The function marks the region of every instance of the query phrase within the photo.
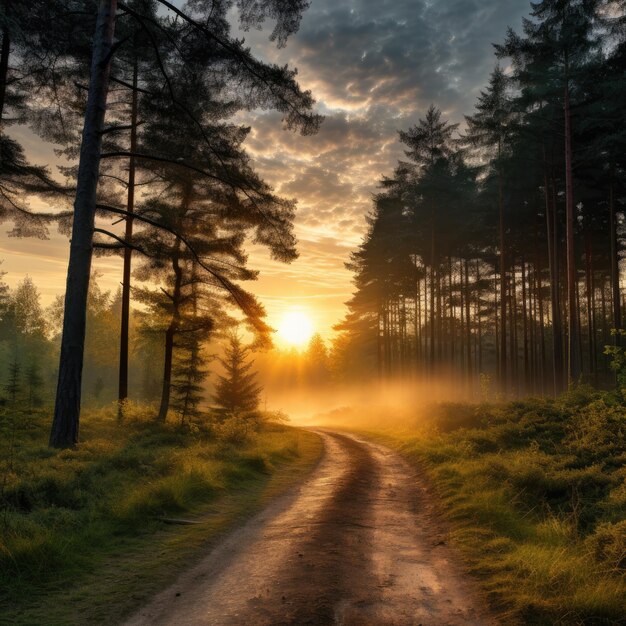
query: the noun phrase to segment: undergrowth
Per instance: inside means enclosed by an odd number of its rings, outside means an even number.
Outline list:
[[[626,407],[615,395],[580,389],[555,400],[531,399],[498,405],[443,404],[433,408],[418,430],[391,436],[403,453],[428,471],[452,524],[452,539],[461,550],[473,572],[480,577],[490,600],[505,624],[552,625],[556,626],[626,624]]]
[[[47,448],[48,415],[43,411],[0,416],[0,438],[4,447],[0,458],[0,615],[11,612],[13,623],[33,623],[19,618],[19,609],[40,600],[41,596],[72,584],[109,562],[111,555],[141,545],[150,550],[148,539],[163,529],[173,518],[196,515],[227,494],[238,491],[258,492],[277,467],[295,462],[301,451],[302,433],[280,425],[266,425],[253,435],[244,438],[200,428],[181,428],[167,424],[156,424],[135,406],[121,425],[109,411],[88,412],[81,424],[81,444],[75,449],[58,451]]]

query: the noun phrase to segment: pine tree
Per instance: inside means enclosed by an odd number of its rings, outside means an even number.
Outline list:
[[[98,203],[97,194],[111,70],[117,51],[125,42],[114,43],[117,4],[116,0],[100,0],[93,45],[92,68],[89,78],[78,169],[76,177],[77,190],[74,208],[58,382],[50,445],[54,447],[73,446],[78,440],[78,435],[86,311],[90,269],[93,251],[96,209],[127,216],[130,212]],[[152,2],[147,7],[124,5],[124,17],[136,21],[149,34],[156,60],[161,58],[160,52],[165,49],[177,55],[177,68],[181,69],[202,54],[209,64],[212,60],[232,78],[232,86],[243,94],[253,94],[250,106],[272,107],[283,113],[286,126],[306,134],[316,132],[322,118],[310,112],[314,103],[310,93],[301,91],[295,79],[295,73],[286,67],[265,64],[254,58],[241,42],[230,37],[226,15],[227,5],[222,3],[191,3],[182,10],[166,0],[158,0],[159,4],[175,15],[175,19],[163,18],[167,24],[144,19],[143,11],[152,11]],[[269,15],[277,20],[272,37],[283,46],[287,36],[297,28],[304,3],[256,2],[252,5],[242,4],[241,23],[247,27],[260,23]],[[171,75],[165,65],[158,63],[163,78],[154,95],[168,98],[171,104],[177,104],[177,93],[171,90]],[[152,157],[163,162],[185,164],[176,152]],[[129,158],[133,153],[117,151],[105,154],[107,158]],[[257,230],[264,237],[269,237],[275,225],[267,224]],[[134,245],[107,231],[107,235],[122,246]],[[219,145],[212,145],[209,137],[203,137],[219,158]],[[202,127],[195,126],[194,134],[202,136]],[[185,45],[171,46],[171,41],[184,41]],[[178,117],[185,117],[182,111],[176,111]],[[211,73],[206,71],[202,76],[209,77]]]
[[[586,67],[591,56],[598,48],[598,41],[594,32],[595,19],[599,4],[599,0],[544,0],[532,3],[531,19],[524,21],[524,39],[510,31],[504,45],[497,47],[499,56],[509,56],[513,59],[517,72],[517,78],[527,95],[534,93],[537,101],[556,100],[562,105],[565,196],[568,315],[568,384],[578,384],[581,374],[581,366],[579,349],[580,337],[580,324],[577,299],[577,274],[575,242],[575,231],[576,221],[574,195],[572,107],[578,95],[584,92],[580,85],[589,74]],[[578,115],[582,112],[579,106]]]
[[[4,387],[10,401],[11,406],[15,406],[22,389],[21,378],[21,367],[19,361],[14,357],[10,364],[7,381]]]
[[[231,335],[223,358],[218,359],[225,371],[225,375],[218,377],[214,399],[217,405],[223,409],[229,414],[242,417],[254,417],[259,407],[262,388],[257,382],[257,374],[252,370],[253,362],[249,361],[250,347],[244,346],[238,335]]]
[[[420,205],[424,207],[424,216],[419,218],[430,225],[430,251],[428,263],[430,270],[430,368],[433,373],[437,357],[441,357],[442,345],[442,332],[441,282],[440,265],[441,256],[439,215],[442,208],[442,201],[449,187],[448,172],[449,162],[454,153],[455,143],[453,136],[459,125],[442,120],[441,111],[431,104],[424,119],[420,119],[417,125],[405,132],[400,130],[400,139],[409,149],[404,152],[417,167],[417,178],[414,195],[421,199]]]
[[[477,112],[471,116],[466,116],[467,130],[466,140],[470,146],[486,153],[481,155],[483,163],[486,156],[486,171],[496,180],[497,188],[499,235],[500,309],[500,342],[499,369],[501,386],[505,391],[507,384],[506,299],[501,295],[506,293],[507,277],[507,266],[506,253],[507,247],[505,218],[503,158],[510,149],[510,141],[514,119],[513,105],[509,93],[508,82],[502,69],[498,65],[491,75],[487,89],[482,91],[476,105]]]
[[[7,135],[7,129],[14,124],[29,121],[29,94],[34,92],[33,81],[47,72],[52,64],[52,56],[41,52],[47,48],[39,35],[43,30],[48,28],[62,9],[63,3],[56,0],[35,3],[17,0],[10,2],[3,2],[0,7],[0,222],[10,221],[14,224],[11,234],[15,236],[33,236],[46,239],[48,235],[48,218],[31,210],[27,200],[28,196],[55,197],[64,191],[51,177],[47,168],[30,164],[27,160],[22,146],[14,139]]]

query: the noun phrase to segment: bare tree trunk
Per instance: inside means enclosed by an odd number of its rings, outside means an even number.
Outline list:
[[[163,376],[161,400],[157,421],[165,422],[169,408],[171,391],[171,383],[173,359],[174,339],[178,331],[180,320],[180,307],[182,276],[182,272],[179,263],[180,239],[177,239],[172,264],[175,275],[174,289],[172,295],[172,317],[165,335],[164,370]]]
[[[506,285],[507,280],[506,273],[506,258],[505,251],[506,247],[503,185],[501,175],[499,175],[498,182],[499,204],[499,239],[500,253],[499,255],[500,267],[500,350],[499,361],[500,365],[499,372],[501,389],[506,394],[508,384],[506,332],[506,294],[507,290]]]
[[[117,0],[100,0],[93,50],[91,73],[80,155],[69,262],[68,267],[61,349],[57,390],[54,415],[49,442],[50,446],[59,448],[73,446],[78,442],[87,301],[93,248],[93,234],[103,126],[106,108],[110,68],[110,54],[113,41]]]
[[[10,37],[8,28],[5,28],[2,33],[2,43],[0,53],[0,135],[2,134],[3,130],[2,122],[6,97],[6,91],[8,80],[8,62],[10,54]]]
[[[467,349],[467,374],[470,391],[472,391],[473,381],[472,353],[471,338],[471,324],[470,301],[469,270],[469,262],[466,258],[465,263],[465,307],[466,327]]]
[[[123,418],[123,404],[128,395],[129,347],[129,329],[132,249],[128,245],[124,251],[124,257],[122,289],[120,341],[118,401],[118,418]],[[127,214],[125,225],[125,242],[131,245],[133,236],[133,217],[135,198],[135,182],[136,166],[135,157],[131,156],[129,160],[129,168],[127,202]],[[138,93],[137,89],[138,77],[138,65],[137,58],[135,55],[133,70],[133,83],[131,113],[130,152],[134,155],[137,150],[137,123]]]
[[[621,306],[619,264],[616,217],[614,193],[614,187],[612,182],[609,190],[610,232],[611,276],[613,313],[613,325],[616,330],[620,330],[622,326],[621,321]],[[617,332],[614,338],[615,346],[620,344],[620,336]]]
[[[433,206],[431,213],[431,253],[430,276],[430,325],[431,323],[430,334],[431,341],[430,348],[430,374],[434,376],[435,368],[436,329],[435,284],[436,241],[435,224],[435,210]]]
[[[501,339],[499,329],[498,285],[497,273],[494,269],[494,328],[496,355],[495,363],[496,369],[496,379],[501,382],[500,367],[501,362],[499,357],[500,351],[500,343]],[[501,387],[501,391],[505,391]]]
[[[530,369],[529,346],[528,312],[526,281],[527,276],[526,267],[526,262],[524,256],[522,256],[521,261],[522,304],[522,317],[523,339],[524,382],[524,394],[528,393],[530,389]]]
[[[590,233],[586,233],[585,249],[586,271],[586,294],[587,316],[588,351],[589,365],[589,370],[593,380],[595,381],[596,377],[595,348],[593,314],[593,284],[592,275],[593,271],[592,254],[592,243]]]
[[[482,323],[481,302],[480,283],[481,285],[480,261],[476,260],[476,283],[477,287],[476,296],[476,307],[477,329],[478,366],[478,373],[483,374],[483,359],[482,336]]]
[[[574,231],[575,213],[573,194],[572,149],[570,98],[569,87],[567,80],[567,69],[566,71],[566,83],[564,93],[565,132],[565,165],[566,191],[565,195],[566,203],[566,242],[567,264],[567,287],[569,311],[568,324],[568,338],[569,342],[568,359],[568,385],[574,385],[578,383],[581,373],[581,367],[579,349],[579,319],[576,292],[577,277],[576,264]]]
[[[510,314],[509,323],[510,327],[509,331],[510,339],[510,371],[511,375],[512,389],[515,395],[519,395],[518,358],[517,312],[516,273],[516,267],[514,258],[511,267],[509,285]]]
[[[379,304],[377,320],[377,356],[378,378],[380,382],[383,377],[383,347],[382,334],[383,330],[381,327],[381,309]]]
[[[602,281],[601,288],[601,299],[602,321],[602,340],[604,346],[608,345],[609,339],[609,335],[607,322],[608,310],[607,312],[606,291],[606,276],[602,274],[601,281]],[[607,358],[602,359],[604,375],[608,378],[609,369],[608,368],[608,362]]]
[[[559,242],[557,224],[557,207],[550,189],[549,180],[546,173],[545,181],[547,234],[551,300],[553,344],[553,375],[554,395],[558,395],[563,389],[563,365],[562,328],[559,293]],[[551,190],[554,191],[554,183]]]

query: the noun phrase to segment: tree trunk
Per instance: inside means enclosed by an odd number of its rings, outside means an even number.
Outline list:
[[[482,337],[482,324],[481,301],[481,297],[480,286],[481,282],[480,265],[480,261],[476,260],[476,283],[477,287],[476,294],[476,307],[477,331],[478,365],[477,363],[478,370],[478,374],[483,374],[483,360]]]
[[[553,375],[554,395],[558,395],[563,389],[563,363],[562,330],[559,291],[559,244],[557,224],[557,209],[552,192],[554,185],[550,190],[549,180],[546,173],[545,182],[547,235],[550,283],[553,344]]]
[[[593,310],[593,283],[592,276],[593,272],[592,249],[591,233],[586,233],[585,242],[586,278],[586,295],[587,317],[588,353],[589,363],[589,369],[592,379],[596,380],[595,343],[594,335]]]
[[[466,258],[464,267],[465,273],[465,311],[466,323],[467,359],[467,375],[470,392],[471,394],[473,383],[473,371],[471,337],[471,324],[470,301],[469,269],[469,262]]]
[[[498,182],[499,204],[499,240],[500,252],[499,256],[500,266],[500,347],[499,364],[500,384],[502,391],[506,394],[508,384],[506,330],[506,315],[507,317],[506,294],[507,290],[506,283],[506,260],[505,249],[506,245],[503,188],[502,178],[499,175]]]
[[[59,448],[73,446],[78,442],[87,301],[93,248],[93,234],[103,126],[106,108],[110,68],[110,52],[113,41],[117,0],[101,0],[94,39],[91,73],[80,154],[67,280],[58,382],[53,422],[49,442],[50,446]]]
[[[509,285],[509,307],[510,305],[509,318],[510,355],[509,359],[510,363],[511,387],[515,395],[519,395],[518,358],[517,314],[516,274],[516,267],[514,258],[511,267]]]
[[[601,299],[602,321],[602,341],[604,346],[608,345],[609,339],[609,335],[607,322],[608,310],[607,312],[606,291],[606,277],[604,274],[601,279],[602,282],[601,287]],[[608,377],[608,358],[602,359],[603,365],[603,371],[607,379]]]
[[[613,313],[613,325],[615,329],[619,331],[621,328],[621,307],[620,284],[619,259],[615,204],[613,183],[611,183],[609,194],[610,230],[611,277]],[[620,337],[619,332],[614,337],[615,345],[620,345]]]
[[[129,347],[129,329],[130,307],[131,273],[132,249],[127,246],[124,251],[121,312],[120,347],[118,398],[118,418],[123,418],[123,404],[128,395]],[[129,160],[129,168],[127,202],[127,211],[130,215],[126,216],[124,241],[131,245],[133,236],[133,217],[135,198],[135,182],[136,166],[135,157],[131,156]],[[137,86],[138,78],[138,64],[137,59],[135,55],[133,70],[130,143],[130,152],[135,155],[137,148],[137,120],[138,98]]]
[[[527,276],[526,267],[526,262],[524,256],[522,256],[521,261],[522,311],[523,345],[524,377],[524,388],[523,390],[525,394],[529,393],[530,387],[530,366],[529,343],[528,314],[527,291],[526,280]]]
[[[431,341],[430,346],[430,373],[434,376],[435,368],[436,330],[435,284],[436,241],[435,222],[435,210],[433,206],[431,213],[431,252],[430,275],[430,337]]]
[[[157,421],[165,422],[168,413],[170,401],[174,343],[174,339],[178,331],[180,320],[180,307],[182,276],[182,272],[179,263],[180,239],[177,239],[172,264],[175,276],[174,288],[172,296],[172,317],[165,335],[164,368],[161,399]]]
[[[495,347],[496,356],[495,360],[496,372],[496,380],[501,381],[500,370],[500,366],[501,362],[499,357],[500,351],[500,345],[499,343],[501,339],[499,329],[498,283],[497,273],[494,269],[494,325]],[[505,391],[502,388],[501,391]]]
[[[570,386],[578,383],[581,375],[581,367],[579,349],[579,320],[576,291],[577,278],[574,233],[575,211],[573,193],[572,148],[571,116],[569,87],[566,74],[566,83],[564,93],[565,132],[565,165],[566,191],[565,195],[566,203],[566,242],[567,264],[567,286],[569,313],[568,320],[568,382]]]
[[[547,368],[546,359],[545,332],[545,326],[543,300],[543,290],[542,271],[539,260],[539,254],[537,254],[536,275],[536,287],[537,291],[536,296],[538,304],[539,315],[540,351],[540,360],[541,364],[540,371],[540,387],[542,397],[545,393]]]
[[[2,122],[6,97],[6,91],[8,80],[8,63],[10,52],[10,38],[8,28],[4,28],[2,35],[2,44],[0,52],[0,135],[2,134],[3,130]]]

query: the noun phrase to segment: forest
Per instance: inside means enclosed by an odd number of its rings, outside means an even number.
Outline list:
[[[349,263],[356,289],[345,320],[338,325],[350,354],[357,352],[377,369],[379,376],[455,376],[476,394],[485,379],[505,395],[558,394],[575,384],[611,385],[614,380],[605,347],[621,347],[624,300],[619,267],[623,248],[624,166],[624,47],[614,30],[621,23],[610,13],[598,12],[598,3],[584,3],[563,28],[560,3],[536,3],[520,34],[510,30],[495,48],[495,68],[461,131],[433,104],[414,127],[398,131],[407,156],[380,184],[370,216],[367,236]]]
[[[615,626],[626,613],[626,292],[623,281],[626,240],[626,3],[622,0],[537,0],[521,8],[490,0],[372,6],[365,0],[4,0],[0,6],[0,221],[5,227],[0,264],[0,622],[20,625],[117,624],[332,625]],[[497,23],[518,23],[499,32],[469,105],[459,73],[476,59]],[[398,55],[415,70],[411,106],[393,91]],[[413,58],[406,26],[417,18],[432,58]],[[63,290],[49,283],[47,267],[62,259]],[[466,30],[452,19],[466,3],[472,7]]]

